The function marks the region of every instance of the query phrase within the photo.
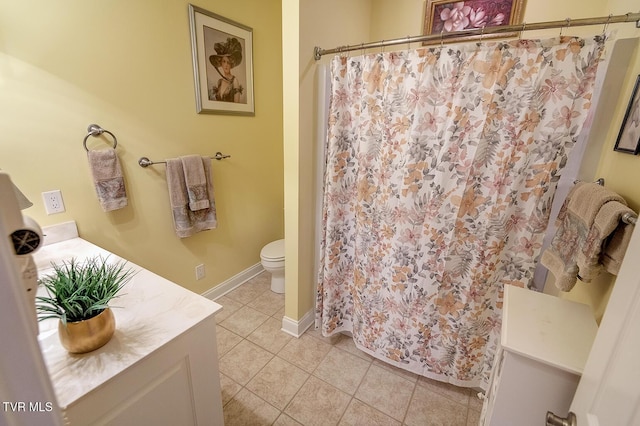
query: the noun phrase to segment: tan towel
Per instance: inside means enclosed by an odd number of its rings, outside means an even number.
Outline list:
[[[182,160],[178,158],[167,160],[166,169],[166,174],[171,208],[174,224],[175,231],[179,238],[183,238],[191,236],[198,232],[205,230],[213,229],[217,227],[217,221],[213,187],[211,177],[211,163],[210,159],[203,163],[204,172],[206,177],[209,208],[192,211],[189,207],[189,198],[186,185]]]
[[[115,149],[111,148],[102,150],[89,150],[87,154],[90,167],[94,183],[100,204],[105,212],[111,211],[125,207],[128,203],[122,171]]]
[[[595,183],[578,183],[569,193],[558,215],[557,223],[558,228],[549,248],[542,255],[541,262],[554,275],[556,286],[563,291],[571,291],[578,277],[585,282],[589,282],[600,272],[602,248],[610,234],[616,229],[623,213],[629,210],[624,199],[617,194]]]
[[[188,155],[180,158],[182,162],[189,202],[189,208],[193,211],[204,209],[210,207],[207,188],[207,181],[204,169],[204,163],[209,164],[211,160],[197,155]]]

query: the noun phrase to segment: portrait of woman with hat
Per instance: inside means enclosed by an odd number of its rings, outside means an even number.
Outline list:
[[[209,89],[209,100],[228,102],[240,102],[240,96],[245,90],[238,80],[230,71],[242,62],[242,46],[238,39],[234,37],[232,38],[227,38],[225,43],[214,43],[215,54],[209,57],[210,62],[221,77],[218,81],[217,84]]]

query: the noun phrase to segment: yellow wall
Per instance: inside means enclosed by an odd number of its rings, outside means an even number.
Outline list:
[[[317,123],[316,119],[317,107],[315,91],[317,64],[313,58],[314,46],[328,47],[336,44],[355,43],[368,37],[370,17],[370,0],[353,0],[346,2],[339,0],[322,1],[308,0],[284,0],[283,4],[284,80],[285,179],[286,233],[286,297],[285,316],[297,320],[313,309],[315,298],[315,282],[316,272],[314,263],[315,219],[316,209],[314,183],[317,161],[315,156]]]
[[[300,296],[298,291],[299,285],[298,245],[299,225],[299,148],[299,87],[298,83],[299,75],[299,0],[283,0],[282,4],[283,26],[282,32],[283,50],[283,80],[290,84],[283,84],[283,107],[284,153],[285,233],[285,315],[290,318],[298,319],[305,313],[299,311]]]
[[[200,293],[258,263],[261,246],[284,235],[283,202],[281,2],[276,0],[200,1],[195,5],[253,28],[255,117],[196,114],[187,1],[115,0],[97,2],[81,0],[0,0],[0,166],[35,204],[25,212],[44,226],[75,219],[82,237],[194,291]],[[232,155],[231,159],[212,163],[219,228],[180,240],[173,231],[163,164],[143,169],[137,165],[138,157],[147,156],[156,161],[188,154],[214,155],[217,150]],[[100,208],[91,180],[82,142],[90,123],[97,123],[118,137],[118,153],[125,177],[129,206],[107,214]],[[44,213],[41,192],[60,188],[67,212],[49,216]],[[196,282],[194,267],[204,262],[207,278]],[[108,146],[104,141],[90,137],[89,146],[96,149]]]

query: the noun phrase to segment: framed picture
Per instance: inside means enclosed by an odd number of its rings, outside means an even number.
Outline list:
[[[636,155],[640,153],[640,92],[639,88],[640,84],[640,75],[638,75],[622,124],[614,149],[616,151],[632,154]]]
[[[215,14],[193,5],[189,4],[192,55],[196,101],[196,108],[198,113],[247,115],[255,115],[254,105],[252,47],[252,29],[248,27]]]
[[[424,35],[432,35],[467,30],[477,30],[487,27],[495,27],[521,24],[524,10],[524,0],[467,0],[463,1],[441,0],[427,0],[425,8]],[[504,33],[481,36],[467,36],[455,38],[450,38],[443,40],[447,42],[465,40],[477,38],[514,37],[517,33]],[[431,41],[424,44],[435,43],[437,41]]]

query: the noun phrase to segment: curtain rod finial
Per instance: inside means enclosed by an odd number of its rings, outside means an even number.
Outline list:
[[[314,48],[314,58],[316,61],[321,59],[322,54],[321,53],[321,48],[317,46],[315,47]]]

